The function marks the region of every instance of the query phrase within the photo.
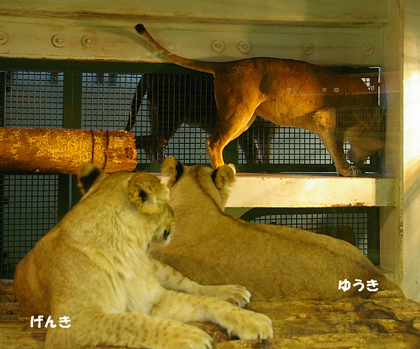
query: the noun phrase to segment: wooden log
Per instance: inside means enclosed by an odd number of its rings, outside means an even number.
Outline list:
[[[88,162],[92,162],[107,173],[122,171],[131,171],[135,169],[137,162],[136,140],[133,133],[120,130],[108,130],[104,131],[71,129],[21,128],[11,128],[0,128],[0,171],[11,171],[15,172],[26,171],[46,173],[57,173],[76,174],[81,164]]]
[[[14,288],[14,284],[13,280],[10,280],[0,279],[0,304],[5,303],[16,302],[16,298]]]

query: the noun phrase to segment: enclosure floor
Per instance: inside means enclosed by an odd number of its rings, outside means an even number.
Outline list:
[[[273,321],[275,337],[268,341],[256,341],[230,340],[224,330],[214,324],[195,324],[213,335],[216,349],[255,348],[285,349],[304,348],[364,348],[368,349],[387,348],[391,349],[400,348],[420,348],[420,304],[411,300],[396,298],[369,300],[358,298],[349,298],[336,301],[312,301],[251,302],[246,308],[267,314]],[[44,348],[46,329],[35,329],[30,327],[30,319],[24,315],[14,296],[12,283],[2,281],[0,291],[0,348],[6,349],[29,348]]]

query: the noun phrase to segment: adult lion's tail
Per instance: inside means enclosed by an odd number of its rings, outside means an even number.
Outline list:
[[[136,31],[149,42],[152,47],[157,50],[159,54],[160,54],[172,62],[176,64],[190,69],[208,73],[214,74],[216,70],[218,63],[206,62],[198,61],[185,58],[178,56],[168,51],[164,48],[158,43],[153,38],[142,24],[137,24],[135,27]]]

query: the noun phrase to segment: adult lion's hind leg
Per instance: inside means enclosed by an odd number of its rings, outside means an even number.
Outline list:
[[[219,120],[216,129],[206,140],[206,148],[212,167],[216,169],[224,165],[223,155],[223,151],[227,144],[238,137],[249,128],[256,118],[255,109],[249,110],[243,107],[226,114],[219,112]]]
[[[198,296],[170,291],[166,290],[159,302],[154,306],[151,313],[154,316],[162,317],[183,322],[212,322],[221,326],[227,329],[230,335],[235,335],[242,339],[248,340],[253,339],[265,339],[273,337],[273,332],[271,320],[266,315],[236,307],[229,303],[212,297]]]
[[[193,348],[202,349],[208,349],[212,348],[212,339],[208,334],[196,327],[179,322],[150,316],[141,313],[129,312],[131,313],[99,314],[93,314],[90,316],[86,314],[71,317],[71,328],[49,328],[46,340],[45,349],[70,349],[82,347],[95,347],[99,346],[162,349],[189,349]]]
[[[236,70],[231,72],[229,69],[219,73],[219,76],[215,76],[214,84],[215,90],[215,97],[218,113],[218,120],[216,129],[206,140],[206,148],[211,164],[214,169],[224,166],[223,151],[227,144],[238,137],[250,127],[256,117],[255,111],[260,104],[259,95],[253,92],[258,89],[258,86],[251,86],[252,84],[242,88],[236,84],[237,77],[240,73]]]

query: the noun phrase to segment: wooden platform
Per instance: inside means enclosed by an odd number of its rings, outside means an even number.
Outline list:
[[[387,348],[391,349],[402,348],[420,348],[420,304],[411,300],[391,298],[387,299],[368,300],[359,298],[349,298],[337,301],[294,301],[272,302],[251,302],[247,308],[267,314],[273,321],[275,338],[268,341],[256,341],[230,340],[224,330],[214,324],[195,324],[211,334],[215,342],[215,349],[256,348],[260,349],[329,348],[357,349],[361,348],[372,349]],[[2,281],[0,291],[0,348],[4,349],[43,348],[46,333],[46,329],[35,329],[30,327],[30,319],[24,315],[14,296],[13,283]]]

